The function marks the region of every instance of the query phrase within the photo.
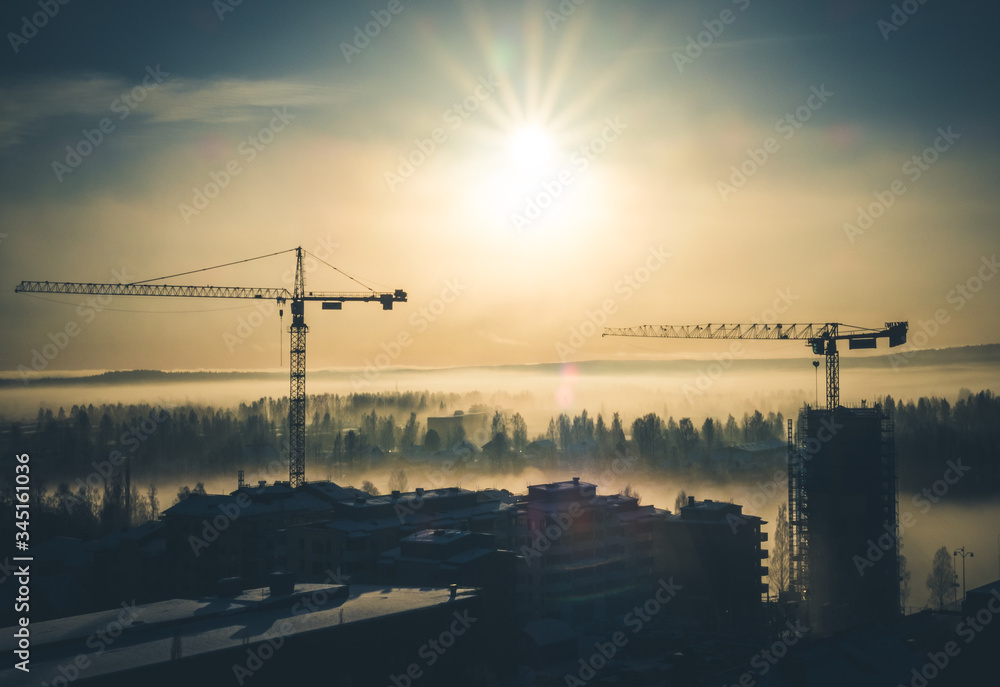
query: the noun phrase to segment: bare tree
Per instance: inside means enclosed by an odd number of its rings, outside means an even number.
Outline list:
[[[911,584],[910,586],[911,573],[908,568],[907,559],[900,551],[898,558],[900,587],[900,604],[905,615],[906,604],[911,593]],[[900,538],[900,550],[902,547],[902,541]]]
[[[775,528],[774,542],[769,561],[769,579],[771,592],[780,599],[788,589],[789,581],[789,526],[787,516],[787,505],[783,503],[778,505],[778,511]]]
[[[687,505],[688,498],[684,490],[679,491],[675,500],[675,513],[679,514],[682,507]]]
[[[156,520],[159,518],[159,502],[157,496],[157,490],[154,484],[150,484],[147,493],[151,515],[151,519]]]
[[[619,494],[626,497],[633,498],[637,499],[637,501],[641,501],[640,493],[636,489],[632,487],[630,483],[627,483],[625,487],[621,490],[620,490]]]
[[[926,584],[930,592],[930,603],[941,610],[955,601],[957,584],[952,558],[949,554],[947,548],[943,546],[934,554],[932,569],[927,578]]]

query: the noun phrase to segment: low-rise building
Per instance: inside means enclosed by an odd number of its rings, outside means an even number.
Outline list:
[[[741,505],[710,500],[698,501],[689,495],[688,503],[662,523],[661,545],[666,559],[665,567],[683,589],[670,610],[717,627],[750,627],[762,622],[762,595],[767,593],[767,585],[760,580],[769,572],[765,564],[768,553],[762,545],[768,535],[760,529],[765,522],[758,517],[743,514]]]
[[[527,497],[518,504],[518,539],[516,551],[525,562],[520,569],[518,588],[519,615],[527,619],[554,618],[578,627],[594,621],[601,622],[626,611],[630,605],[652,593],[664,571],[654,543],[657,522],[662,522],[669,514],[652,506],[640,506],[636,498],[617,495],[597,496],[595,485],[575,479],[569,481],[529,486]]]
[[[378,579],[381,553],[398,546],[402,539],[421,530],[456,530],[481,533],[493,549],[511,549],[513,544],[516,507],[501,500],[456,487],[428,490],[420,488],[412,492],[374,496],[359,494],[351,499],[336,502],[328,518],[287,528],[282,534],[285,566],[300,575],[300,579],[314,579],[328,569],[339,569],[356,579]]]
[[[331,515],[334,502],[305,488],[293,489],[285,482],[278,482],[270,486],[243,487],[228,495],[191,495],[165,511],[163,517],[166,533],[166,558],[169,569],[171,595],[187,598],[197,598],[211,591],[217,579],[229,577],[239,577],[254,585],[264,584],[269,573],[285,568],[285,563],[278,551],[278,532],[293,525],[320,520]]]

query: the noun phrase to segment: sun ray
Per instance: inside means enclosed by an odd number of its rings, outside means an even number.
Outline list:
[[[580,152],[600,137],[610,117],[627,118],[637,108],[643,109],[641,70],[637,69],[641,56],[632,51],[607,51],[600,39],[594,13],[580,6],[567,21],[553,28],[536,4],[527,3],[525,14],[514,19],[481,2],[464,3],[457,22],[465,26],[464,39],[472,50],[473,59],[460,60],[456,41],[447,41],[430,29],[418,39],[448,82],[457,86],[458,94],[471,93],[480,77],[486,75],[497,80],[496,90],[478,105],[475,115],[464,119],[436,159],[436,172],[449,188],[461,187],[460,212],[495,237],[522,232],[512,219],[546,189],[565,188],[533,227],[529,240],[573,251],[582,225],[605,222],[622,177],[609,157],[590,170]],[[634,18],[636,32],[648,31]],[[600,142],[602,155],[607,142]]]

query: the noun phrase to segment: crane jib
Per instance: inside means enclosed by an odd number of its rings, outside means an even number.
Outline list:
[[[857,327],[838,323],[748,324],[649,325],[623,328],[606,327],[602,336],[703,339],[805,340],[814,354],[826,356],[827,397],[827,409],[833,412],[839,405],[839,353],[837,341],[847,341],[849,349],[876,349],[878,338],[888,338],[890,348],[905,344],[909,322],[885,322],[885,328],[881,330]]]
[[[14,290],[18,293],[47,293],[136,296],[265,299],[282,302],[294,298],[286,288],[230,287],[149,284],[83,283],[71,282],[22,281]],[[311,292],[298,298],[303,301],[366,301],[379,301],[388,310],[393,302],[406,302],[407,294],[400,289],[393,292]]]

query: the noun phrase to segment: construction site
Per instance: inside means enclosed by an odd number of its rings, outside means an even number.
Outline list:
[[[667,338],[805,340],[814,354],[825,356],[825,409],[806,405],[799,412],[797,425],[788,419],[787,464],[790,586],[787,597],[778,600],[790,616],[806,622],[820,636],[873,622],[888,626],[900,617],[900,589],[896,461],[893,421],[878,403],[846,407],[840,403],[840,354],[837,342],[847,341],[849,349],[874,349],[879,338],[887,338],[890,348],[906,343],[907,322],[889,322],[881,330],[850,327],[838,324],[648,326],[605,330],[605,335]],[[888,532],[890,543],[872,568],[859,571],[854,557],[867,551],[873,541],[884,541]]]
[[[161,605],[164,599],[250,598],[269,583],[274,598],[298,594],[296,584],[328,584],[332,569],[360,583],[444,590],[464,585],[490,619],[495,638],[511,641],[520,623],[526,660],[542,673],[577,655],[576,643],[609,627],[622,615],[644,625],[628,608],[641,609],[645,591],[659,584],[670,593],[655,596],[657,610],[672,602],[645,640],[700,653],[702,660],[734,661],[754,643],[692,649],[683,629],[702,639],[776,636],[788,642],[788,627],[817,641],[895,626],[901,618],[896,456],[893,420],[879,402],[843,405],[840,392],[840,344],[852,349],[874,349],[882,337],[894,348],[906,342],[907,322],[888,322],[880,330],[833,323],[606,327],[604,336],[699,339],[800,340],[825,361],[825,406],[806,404],[787,425],[788,588],[771,597],[764,519],[742,512],[742,505],[687,497],[674,514],[624,494],[597,496],[596,485],[574,480],[530,486],[526,497],[495,490],[472,492],[456,486],[379,496],[306,477],[306,302],[321,301],[324,310],[340,310],[345,301],[376,302],[387,310],[406,299],[406,292],[315,292],[306,290],[302,248],[296,248],[294,289],[172,285],[165,281],[191,272],[135,283],[21,282],[17,292],[140,296],[267,299],[291,309],[287,432],[288,480],[249,486],[240,469],[238,489],[230,495],[190,495],[160,517],[105,546],[102,556],[107,599],[126,588]],[[486,413],[427,418],[428,430],[440,436],[485,436]],[[707,665],[693,666],[674,654],[646,677],[667,669],[692,678],[711,674]],[[227,522],[222,532],[211,534],[229,544],[213,546],[204,540],[204,523]],[[878,556],[860,569],[855,561],[878,541]],[[182,652],[174,638],[171,662],[183,673]],[[137,568],[149,571],[141,585],[126,573]],[[147,652],[147,641],[136,633],[136,653]],[[476,660],[494,664],[480,643]],[[205,665],[217,670],[222,664],[212,658]],[[146,667],[155,672],[159,661],[151,659]],[[108,677],[120,669],[108,665]]]

